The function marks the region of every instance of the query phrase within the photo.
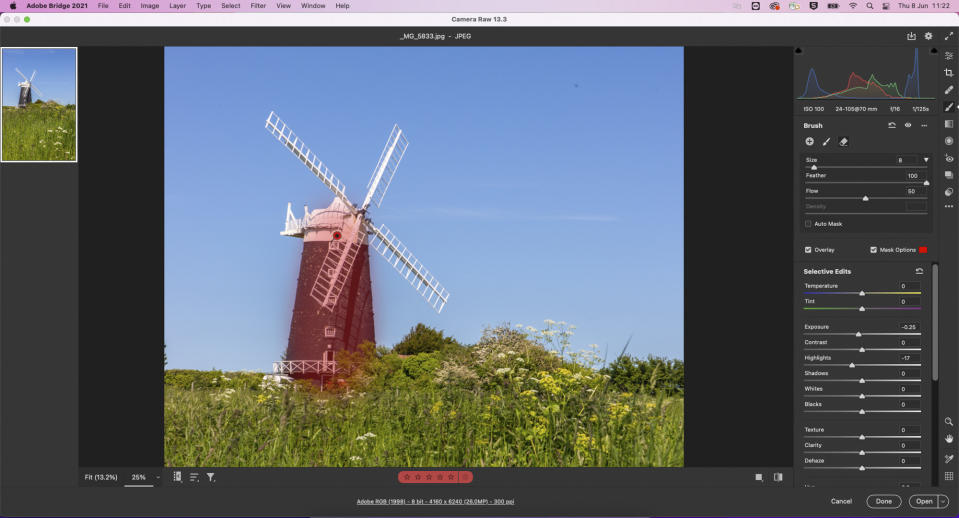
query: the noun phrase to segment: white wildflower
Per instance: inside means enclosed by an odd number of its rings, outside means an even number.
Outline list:
[[[349,460],[355,462],[360,461],[363,459],[359,456],[354,456],[356,455],[349,457]]]
[[[495,356],[497,356],[497,358],[502,359],[506,358],[506,355],[503,353],[499,353]]]
[[[545,321],[544,319],[545,324],[550,325],[554,325],[557,323],[551,319],[546,319]]]
[[[508,374],[513,371],[511,370],[513,369],[509,368],[503,367],[505,368],[499,368],[495,370],[495,374],[498,375],[504,375]]]

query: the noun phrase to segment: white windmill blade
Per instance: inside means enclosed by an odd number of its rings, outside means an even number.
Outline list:
[[[16,72],[26,81],[30,81],[19,69],[15,67]]]
[[[46,97],[45,96],[36,86],[31,84],[30,87],[31,90],[34,91],[42,97]]]
[[[404,278],[408,280],[417,292],[421,294],[437,313],[441,312],[448,300],[450,294],[425,267],[398,239],[385,225],[381,224],[379,228],[374,227],[368,220],[364,220],[366,224],[369,235],[370,246],[380,253]]]
[[[349,279],[352,268],[360,248],[366,237],[366,229],[359,216],[355,216],[342,228],[340,240],[332,241],[312,287],[310,295],[321,305],[332,311],[335,307],[341,292]]]
[[[408,145],[408,141],[400,128],[395,124],[368,183],[368,192],[360,210],[364,210],[370,205],[371,201],[379,208]]]
[[[33,81],[36,75],[37,71],[35,70],[34,70],[29,80],[31,82]]]
[[[351,212],[356,213],[357,209],[348,199],[345,192],[345,185],[339,180],[332,173],[304,143],[292,131],[275,113],[271,111],[264,126],[302,162],[339,198],[350,208]]]

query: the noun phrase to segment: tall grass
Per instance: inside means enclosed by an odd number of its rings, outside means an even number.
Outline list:
[[[682,466],[684,461],[683,397],[660,390],[617,391],[609,375],[597,370],[595,351],[567,353],[572,326],[558,328],[549,323],[546,330],[527,333],[500,327],[488,331],[476,346],[450,348],[403,358],[393,354],[371,356],[342,389],[321,392],[308,383],[281,384],[257,383],[258,375],[168,370],[165,406],[165,453],[167,466],[265,466],[555,467],[610,466],[627,467]]]
[[[190,389],[167,387],[165,415],[166,464],[170,466],[392,466],[432,467],[443,466],[683,466],[683,399],[616,393],[597,393],[592,399],[564,403],[561,397],[542,399],[534,395],[475,392],[456,389],[412,390],[393,389],[378,393],[321,395],[289,389],[272,392],[243,389]]]
[[[37,161],[76,161],[76,111],[74,106],[65,106],[50,104],[34,104],[22,109],[6,106],[2,107],[2,160]]]

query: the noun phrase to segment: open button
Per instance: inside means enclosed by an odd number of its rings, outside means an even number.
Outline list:
[[[939,495],[933,494],[918,494],[916,495],[912,495],[909,499],[909,506],[915,509],[940,509],[939,504]]]

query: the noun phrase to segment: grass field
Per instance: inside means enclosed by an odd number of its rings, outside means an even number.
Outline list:
[[[22,109],[9,106],[2,106],[2,159],[6,161],[12,160],[27,161],[73,161],[77,158],[76,141],[76,110],[74,105],[64,106],[53,103],[36,103]]]
[[[267,394],[249,389],[193,390],[168,387],[166,395],[166,465],[171,466],[333,466],[487,467],[606,466],[683,466],[683,399],[615,394],[600,395],[564,406],[562,397],[543,399],[535,395],[503,395],[455,391],[451,393],[393,390],[376,394],[324,397],[287,391]]]
[[[377,353],[350,379],[346,389],[320,391],[308,383],[276,384],[262,381],[262,374],[197,371],[167,371],[165,399],[165,462],[167,466],[242,466],[341,467],[374,466],[447,467],[576,467],[580,466],[681,467],[684,462],[683,396],[648,387],[629,393],[615,388],[605,372],[594,368],[590,359],[551,351],[517,333],[498,331],[481,344],[403,357],[393,353]]]

